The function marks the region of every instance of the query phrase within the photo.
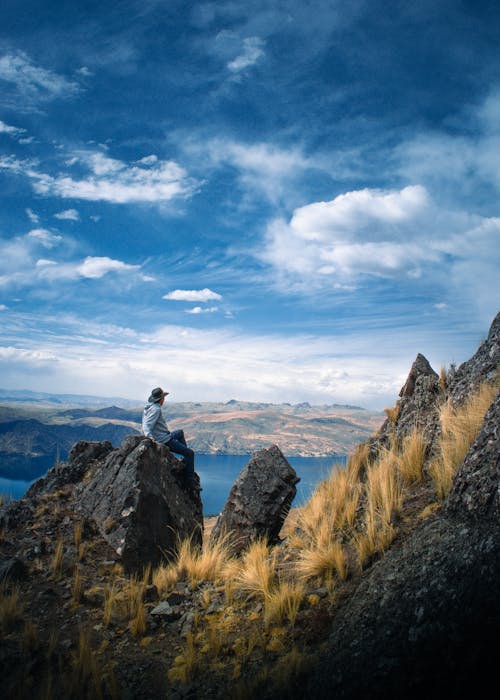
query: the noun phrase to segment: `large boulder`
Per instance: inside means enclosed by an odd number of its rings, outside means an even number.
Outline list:
[[[270,542],[276,541],[282,526],[296,493],[296,485],[300,480],[292,466],[288,462],[277,446],[273,445],[269,448],[255,452],[247,465],[242,471],[234,484],[224,507],[211,533],[212,542],[222,536],[227,536],[236,551],[241,551],[256,539],[265,538]]]
[[[148,565],[157,566],[161,561],[173,558],[178,539],[192,538],[193,543],[201,545],[203,528],[202,503],[198,492],[187,489],[183,482],[182,465],[167,448],[139,435],[129,435],[119,448],[110,452],[100,467],[96,470],[88,484],[80,486],[79,501],[81,511],[94,519],[102,536],[117,552],[127,572],[139,572]]]

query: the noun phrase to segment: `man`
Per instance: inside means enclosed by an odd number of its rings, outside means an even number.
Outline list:
[[[158,443],[166,445],[173,453],[182,455],[185,466],[185,475],[188,486],[197,491],[202,490],[195,478],[194,471],[194,451],[187,446],[183,431],[179,430],[169,431],[161,408],[169,392],[165,391],[160,387],[153,389],[143,412],[142,425],[142,431],[145,436]]]

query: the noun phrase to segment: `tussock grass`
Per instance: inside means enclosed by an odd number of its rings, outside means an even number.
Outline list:
[[[423,469],[427,454],[428,446],[421,429],[415,428],[411,433],[404,437],[400,450],[397,455],[398,471],[406,484],[421,482],[423,478]]]
[[[305,596],[305,586],[300,582],[291,582],[286,580],[282,580],[264,597],[264,616],[266,628],[272,623],[281,624],[286,618],[293,627],[301,604]]]
[[[368,469],[366,481],[367,506],[366,510],[377,514],[382,522],[390,524],[401,510],[403,499],[403,493],[402,482],[398,473],[398,461],[396,451],[385,449],[380,453],[378,461]]]
[[[368,467],[371,462],[370,449],[369,443],[365,442],[358,445],[352,454],[350,454],[347,461],[346,470],[353,482],[356,483],[362,481]]]
[[[473,393],[463,405],[454,405],[449,401],[443,405],[440,414],[441,433],[437,448],[437,454],[430,467],[429,472],[433,480],[438,497],[441,501],[447,496],[451,488],[453,476],[463,461],[478,434],[487,411],[498,391],[498,381],[493,384],[485,383],[481,385],[477,391]]]
[[[193,542],[192,538],[177,541],[176,556],[175,562],[159,566],[154,572],[152,577],[154,584],[160,592],[164,593],[173,588],[178,581],[184,578],[188,579],[192,588],[194,588],[204,581],[212,581],[216,583],[224,580],[228,564],[234,559],[231,553],[228,536],[223,536],[213,541],[207,541],[202,548]]]
[[[300,552],[298,559],[295,565],[296,570],[300,578],[307,580],[315,578],[322,580],[329,580],[335,574],[342,580],[346,579],[348,574],[348,563],[346,553],[341,543],[335,540],[331,540],[326,542],[319,547],[304,549]]]
[[[236,587],[250,595],[260,595],[264,600],[270,595],[274,588],[275,572],[276,552],[268,547],[268,543],[264,540],[256,540],[249,546],[248,550],[244,553],[241,565],[235,577],[235,583]]]
[[[365,513],[364,523],[361,531],[355,534],[353,540],[354,546],[357,552],[359,567],[361,571],[370,562],[376,554],[384,551],[389,547],[396,535],[396,530],[394,526],[380,517],[376,510],[372,508],[368,508]]]

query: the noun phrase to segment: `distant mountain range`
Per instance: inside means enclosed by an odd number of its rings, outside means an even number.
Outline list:
[[[318,456],[345,455],[374,432],[381,424],[386,415],[354,406],[329,405],[325,406],[256,403],[231,400],[225,403],[165,403],[164,412],[170,429],[182,428],[195,452],[207,454],[249,454],[276,443],[285,455]],[[41,475],[59,459],[65,460],[71,447],[80,440],[97,441],[109,440],[116,448],[128,434],[140,432],[143,402],[117,399],[122,405],[101,405],[106,400],[100,397],[96,403],[92,403],[93,397],[74,395],[45,394],[25,391],[8,391],[0,389],[0,476],[15,479],[31,480]]]

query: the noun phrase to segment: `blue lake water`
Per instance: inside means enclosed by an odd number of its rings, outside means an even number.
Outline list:
[[[200,477],[203,490],[201,494],[205,516],[218,514],[222,509],[229,494],[231,487],[241,471],[249,463],[250,455],[209,455],[197,454],[195,468]],[[297,486],[297,495],[292,505],[299,506],[307,501],[317,484],[328,476],[333,467],[340,467],[346,464],[346,457],[299,457],[292,456],[286,457],[301,479]],[[12,480],[0,477],[0,495],[16,499],[21,498],[32,482]]]

